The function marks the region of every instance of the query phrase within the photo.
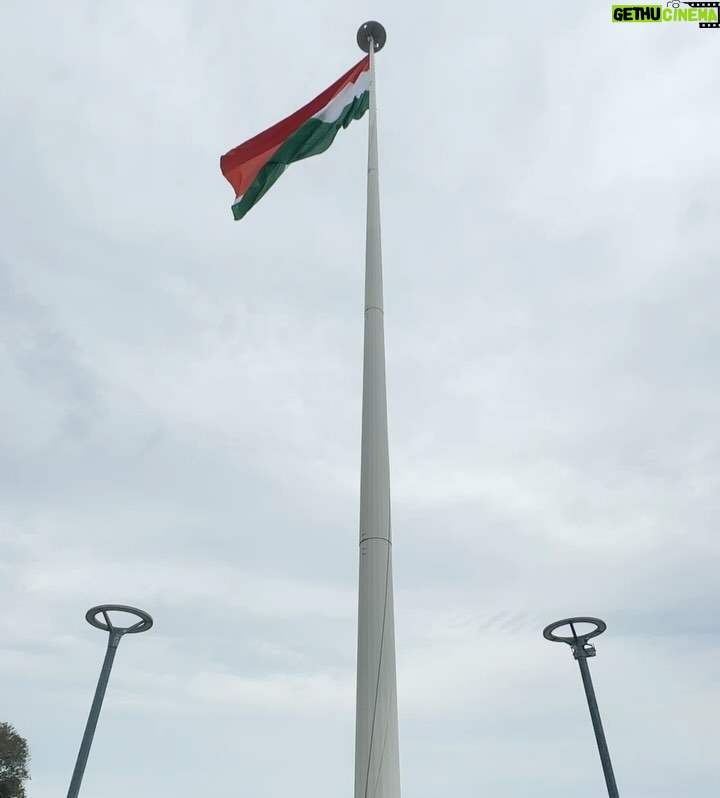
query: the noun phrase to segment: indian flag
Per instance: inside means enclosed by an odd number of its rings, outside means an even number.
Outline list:
[[[234,189],[236,198],[232,206],[234,218],[238,221],[258,202],[291,163],[322,153],[329,148],[341,127],[346,128],[352,120],[360,119],[369,107],[370,63],[367,55],[336,82],[305,106],[280,122],[223,155],[220,160],[221,171]]]

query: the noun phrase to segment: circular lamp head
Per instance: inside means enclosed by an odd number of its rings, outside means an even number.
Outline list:
[[[144,632],[150,629],[153,625],[153,619],[147,612],[127,605],[107,604],[94,607],[87,611],[86,616],[86,620],[94,627],[111,633],[120,634],[132,634]],[[136,623],[126,627],[119,627],[114,625],[110,618],[109,613],[114,611],[126,613],[134,616],[139,619]],[[98,619],[97,615],[102,615],[104,620]]]

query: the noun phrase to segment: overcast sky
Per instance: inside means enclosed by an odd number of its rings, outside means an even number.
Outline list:
[[[28,738],[33,757],[29,798],[58,798],[67,788],[106,643],[83,614],[102,601],[140,605],[155,616],[152,632],[122,641],[83,786],[85,798],[240,796],[251,798],[352,798],[353,778],[366,140],[366,118],[339,134],[330,152],[292,167],[241,223],[231,220],[232,190],[219,171],[218,156],[309,101],[361,57],[354,40],[359,23],[377,16],[388,28],[388,45],[377,59],[402,783],[405,798],[602,798],[605,790],[576,664],[568,650],[541,638],[547,622],[572,614],[600,615],[609,625],[591,665],[622,797],[666,798],[719,794],[720,608],[720,372],[720,33],[690,24],[612,25],[609,4],[406,2],[132,0],[127,2],[6,2],[0,12],[0,714]]]

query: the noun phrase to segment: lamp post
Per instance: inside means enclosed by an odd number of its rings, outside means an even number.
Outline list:
[[[605,622],[600,619],[592,617],[575,617],[557,621],[547,626],[543,632],[543,636],[548,640],[555,642],[562,642],[569,645],[579,666],[595,735],[608,792],[610,798],[620,798],[614,775],[608,748],[600,716],[587,659],[596,655],[595,647],[588,640],[603,633],[607,627]],[[589,624],[596,627],[587,633],[577,633],[576,624]],[[569,626],[572,634],[568,636],[555,634],[555,630],[565,626]]]
[[[122,637],[126,634],[135,634],[149,630],[153,624],[151,616],[145,611],[128,606],[107,604],[91,608],[86,614],[86,619],[93,627],[109,632],[107,649],[75,766],[67,796],[67,798],[77,798],[94,735],[116,652]],[[108,613],[113,611],[127,613],[140,619],[130,627],[116,627],[111,621]],[[103,615],[104,621],[98,620],[98,615]]]

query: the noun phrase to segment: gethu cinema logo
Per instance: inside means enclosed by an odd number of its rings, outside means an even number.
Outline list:
[[[720,2],[682,3],[690,8],[682,8],[679,0],[670,0],[665,7],[658,5],[637,6],[633,5],[612,5],[612,22],[693,22],[700,23],[700,27],[718,27],[718,13],[720,9]]]

